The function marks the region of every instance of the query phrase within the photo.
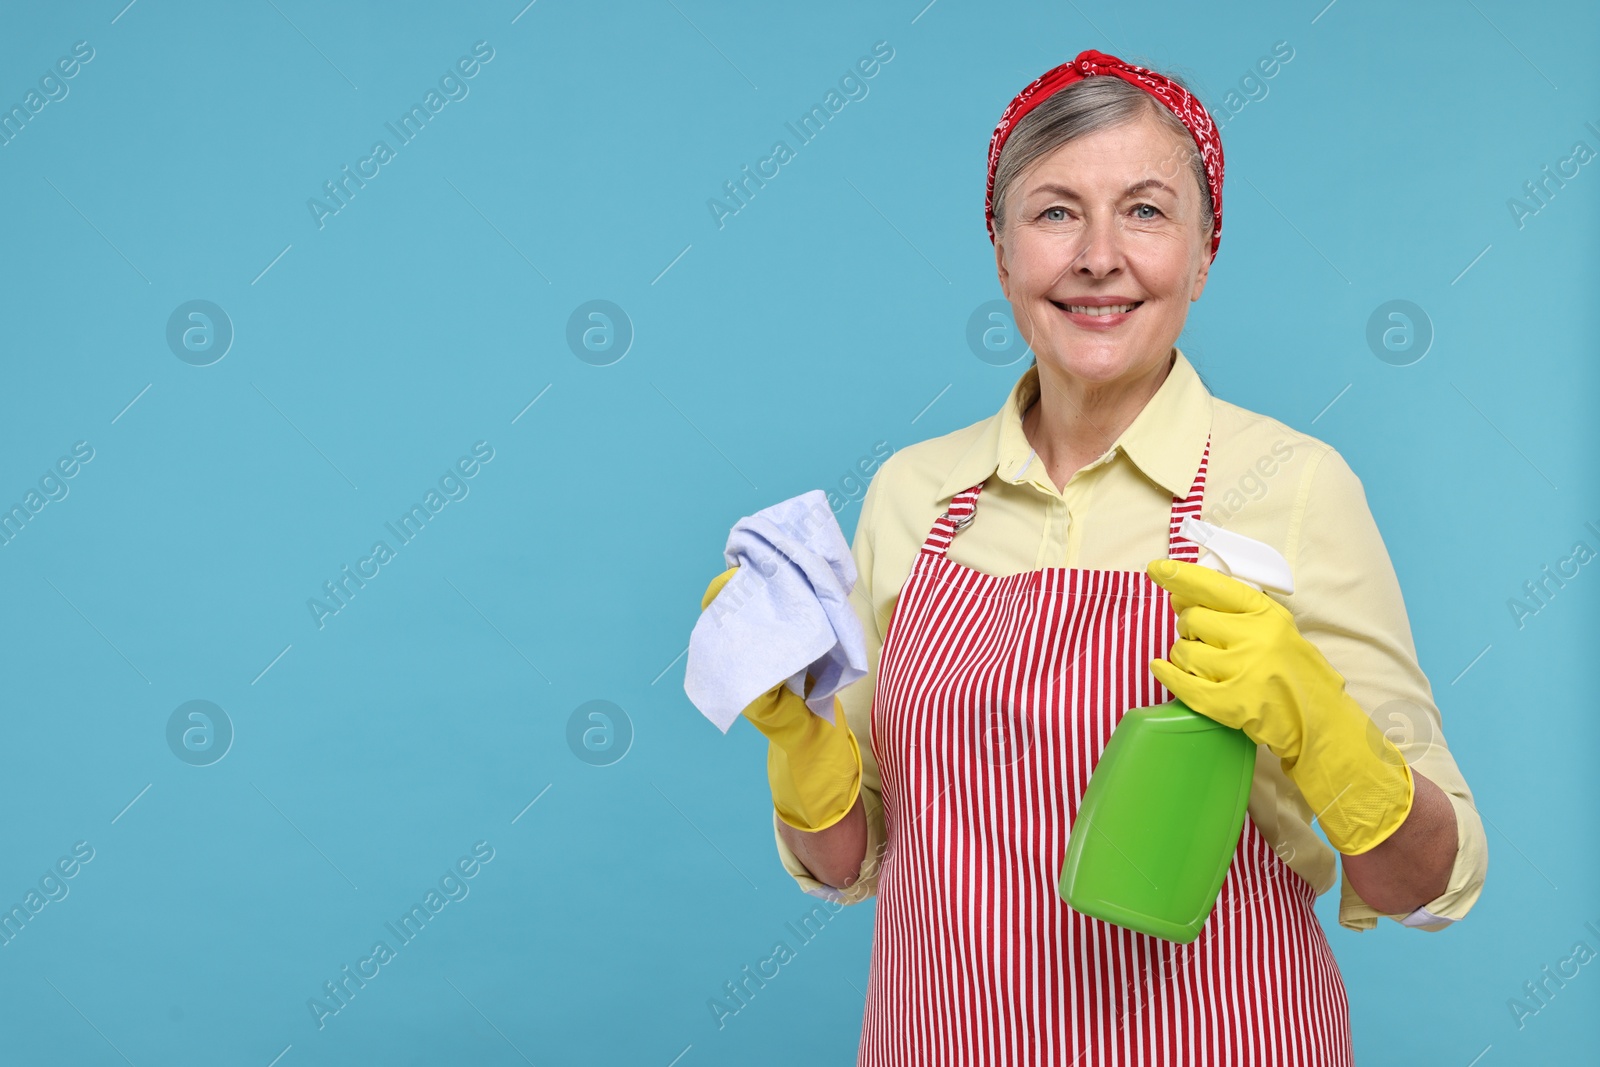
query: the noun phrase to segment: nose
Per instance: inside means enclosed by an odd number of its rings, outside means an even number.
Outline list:
[[[1098,213],[1086,223],[1083,233],[1083,245],[1072,264],[1072,269],[1081,275],[1104,277],[1114,272],[1122,266],[1124,255],[1122,244],[1123,234],[1114,213]]]

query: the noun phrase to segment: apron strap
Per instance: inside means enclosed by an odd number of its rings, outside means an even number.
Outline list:
[[[977,497],[985,484],[981,482],[954,495],[948,509],[936,519],[920,550],[924,553],[939,557],[944,556],[955,534],[970,525],[975,515]]]
[[[1191,515],[1200,520],[1207,473],[1211,435],[1209,429],[1206,442],[1198,468],[1187,496],[1180,501],[1175,497],[1169,520],[1169,543],[1168,558],[1186,562],[1198,562],[1199,544],[1179,536],[1178,529],[1184,518]]]
[[[1169,539],[1168,558],[1189,562],[1197,562],[1200,546],[1178,534],[1178,530],[1184,518],[1191,515],[1200,518],[1206,482],[1211,435],[1209,430],[1197,471],[1187,495],[1182,498],[1174,497],[1169,516]],[[936,519],[919,552],[938,557],[945,556],[955,534],[969,526],[975,517],[977,499],[986,482],[981,482],[954,495],[947,510]]]

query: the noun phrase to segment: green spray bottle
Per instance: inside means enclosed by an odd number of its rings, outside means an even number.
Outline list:
[[[1246,735],[1194,711],[1176,699],[1163,704],[1129,710],[1120,720],[1093,771],[1070,834],[1059,883],[1059,895],[1077,912],[1180,944],[1194,941],[1211,913],[1235,851],[1247,809],[1258,746]],[[1271,547],[1189,516],[1181,523],[1178,534],[1200,546],[1197,562],[1256,588],[1290,595],[1294,583],[1286,560]]]

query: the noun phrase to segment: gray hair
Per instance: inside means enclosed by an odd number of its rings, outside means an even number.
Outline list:
[[[1214,209],[1204,163],[1191,134],[1179,118],[1147,92],[1113,75],[1087,77],[1053,94],[1019,121],[1008,137],[997,165],[992,209],[997,236],[1004,231],[1010,189],[1029,166],[1062,145],[1077,138],[1136,121],[1151,112],[1181,139],[1190,151],[1190,164],[1201,193],[1201,231],[1209,232],[1214,223]],[[1177,76],[1164,75],[1187,90],[1187,86]]]

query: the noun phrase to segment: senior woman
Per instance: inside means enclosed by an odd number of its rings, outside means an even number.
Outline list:
[[[1330,445],[1212,395],[1175,343],[1205,283],[1221,237],[1222,148],[1211,117],[1179,81],[1090,49],[1031,83],[1006,109],[991,141],[987,211],[1000,284],[1035,358],[994,417],[894,453],[870,483],[852,546],[860,577],[854,595],[873,670],[839,695],[833,726],[780,685],[744,711],[767,736],[778,848],[785,867],[808,893],[848,904],[878,896],[860,1064],[1349,1064],[1353,1059],[1345,987],[1312,905],[1342,871],[1339,924],[1360,931],[1384,916],[1431,931],[1463,917],[1481,892],[1488,850],[1469,790],[1446,745],[1427,679],[1419,668],[1398,581],[1356,475]],[[1124,711],[1173,698],[1250,736],[1261,747],[1244,828],[1215,908],[1194,943],[1167,942],[1075,912],[1056,893],[1070,828],[1099,754]],[[1177,534],[1189,514],[1277,548],[1294,571],[1295,593],[1271,597],[1195,563],[1198,547]],[[707,605],[731,571],[712,581]]]

